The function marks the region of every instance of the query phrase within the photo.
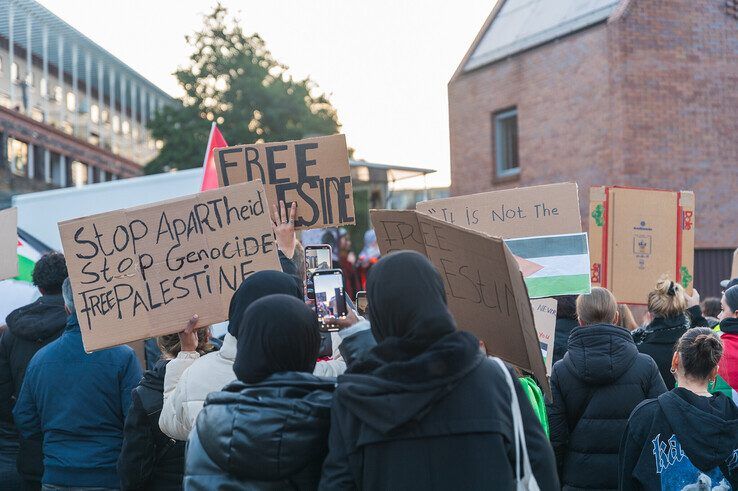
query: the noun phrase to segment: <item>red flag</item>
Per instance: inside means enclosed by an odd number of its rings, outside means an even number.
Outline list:
[[[218,188],[218,182],[213,153],[214,148],[218,148],[227,147],[228,145],[218,128],[215,122],[213,122],[211,128],[203,164],[204,173],[201,187],[201,191]]]

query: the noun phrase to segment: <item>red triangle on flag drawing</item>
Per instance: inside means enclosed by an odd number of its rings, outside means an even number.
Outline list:
[[[228,145],[214,121],[211,127],[211,131],[209,136],[203,164],[204,173],[201,187],[201,191],[219,188],[218,184],[217,173],[214,160],[213,149],[218,148],[227,147]]]
[[[518,263],[521,272],[524,278],[528,277],[544,268],[544,266],[538,264],[528,260],[515,255],[513,255]]]

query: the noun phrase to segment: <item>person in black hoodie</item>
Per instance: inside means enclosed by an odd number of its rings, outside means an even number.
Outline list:
[[[576,295],[565,295],[556,297],[557,305],[554,346],[554,350],[552,364],[562,359],[567,350],[567,345],[570,334],[573,329],[578,326],[576,311]]]
[[[707,321],[701,314],[699,293],[694,289],[692,296],[688,296],[681,285],[670,280],[665,276],[661,276],[654,290],[648,294],[648,309],[653,318],[649,325],[644,328],[635,330],[632,334],[639,351],[652,357],[656,363],[668,390],[675,386],[674,376],[670,373],[671,361],[674,351],[674,346],[681,336],[691,327],[708,326]]]
[[[61,288],[64,281],[68,274],[64,254],[53,252],[44,255],[36,262],[32,275],[32,279],[42,296],[34,302],[11,312],[6,319],[8,330],[0,339],[0,424],[11,429],[13,433],[17,434],[13,420],[12,411],[19,394],[27,367],[31,359],[36,352],[59,337],[64,330],[67,320]],[[25,482],[25,490],[41,489],[40,483],[43,472],[41,441],[24,439],[18,436],[19,444],[18,461],[18,470]]]
[[[320,477],[321,466],[326,454],[330,417],[330,407],[336,380],[312,376],[319,350],[320,336],[315,313],[300,300],[288,295],[276,294],[257,300],[247,308],[239,325],[237,355],[233,368],[238,380],[209,395],[189,437],[186,455],[184,486],[186,490],[237,489],[316,489]]]
[[[385,256],[370,271],[367,286],[371,330],[378,344],[356,359],[345,375],[340,376],[331,414],[330,449],[323,467],[320,489],[513,489],[516,462],[510,394],[505,375],[493,360],[487,358],[479,349],[479,341],[470,333],[458,331],[446,304],[446,296],[441,276],[426,258],[416,252],[402,251]],[[521,408],[525,436],[534,476],[542,490],[558,489],[554,457],[550,444],[519,383],[514,384]]]
[[[708,328],[693,328],[680,338],[672,359],[672,369],[679,386],[655,399],[644,401],[633,411],[621,443],[619,461],[620,490],[728,490],[738,488],[738,407],[722,393],[710,395],[707,385],[715,379],[723,349],[719,336]]]
[[[605,489],[615,490],[618,486],[618,459],[619,443],[632,410],[643,400],[656,397],[667,390],[652,357],[639,353],[628,331],[617,325],[618,311],[616,299],[607,289],[594,287],[590,294],[578,296],[576,308],[580,326],[572,330],[568,345],[568,351],[562,360],[554,365],[550,381],[554,400],[548,407],[550,435],[559,468],[559,474],[564,490]]]
[[[167,363],[178,354],[181,348],[178,333],[156,338],[160,356],[153,368],[145,372],[139,385],[132,392],[131,405],[124,424],[124,437],[121,452],[118,459],[117,468],[122,490],[147,490],[152,491],[163,490],[181,490],[184,467],[185,442],[172,439],[160,430],[158,422],[163,403],[164,377]],[[197,333],[197,344],[195,351],[203,355],[210,351],[209,336],[209,329],[199,329]]]

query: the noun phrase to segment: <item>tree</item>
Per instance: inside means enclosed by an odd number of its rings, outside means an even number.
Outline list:
[[[237,19],[228,23],[228,10],[218,3],[212,13],[205,16],[202,30],[185,39],[194,48],[188,66],[177,70],[174,74],[185,93],[180,105],[166,106],[153,117],[148,126],[153,138],[164,141],[159,155],[147,164],[145,170],[148,174],[161,172],[170,169],[186,169],[201,165],[212,121],[216,121],[226,140],[231,144],[237,144],[298,139],[309,136],[335,134],[340,128],[336,111],[328,99],[311,79],[296,80],[288,74],[288,67],[278,62],[267,49],[264,40],[257,34],[245,35]]]

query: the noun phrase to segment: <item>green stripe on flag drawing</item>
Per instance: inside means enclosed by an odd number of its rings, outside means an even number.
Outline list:
[[[577,275],[551,276],[541,277],[531,277],[524,279],[527,286],[530,298],[541,298],[562,295],[561,291],[567,294],[582,294],[589,293],[591,289],[590,274],[579,274]]]

